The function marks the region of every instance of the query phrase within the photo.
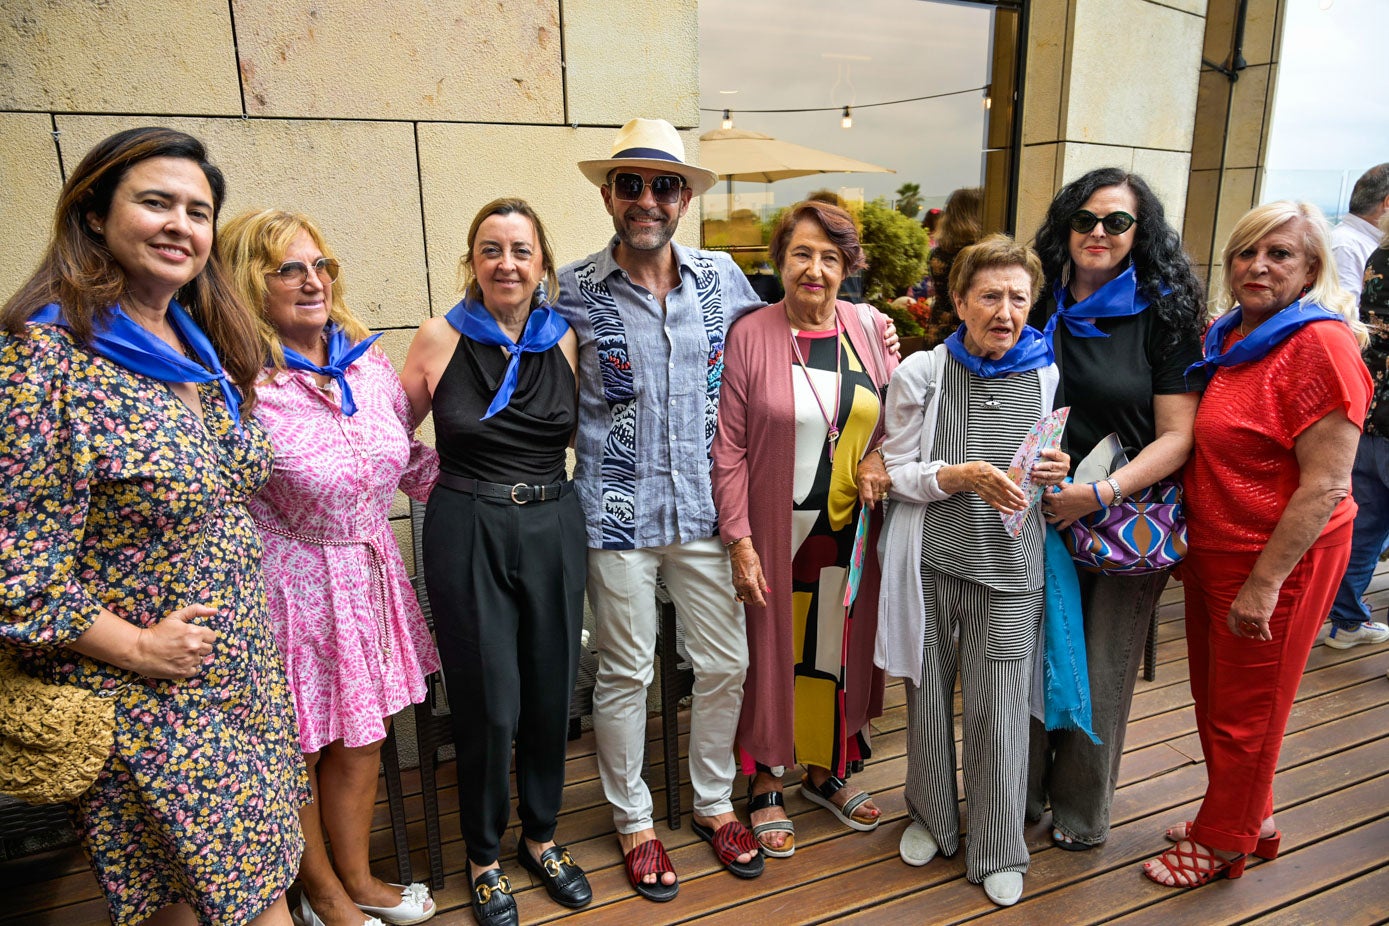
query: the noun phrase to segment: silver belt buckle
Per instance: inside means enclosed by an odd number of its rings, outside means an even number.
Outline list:
[[[529,489],[528,485],[521,483],[517,483],[511,488],[510,497],[513,502],[518,505],[526,504],[531,498],[523,499],[517,497],[518,490]]]

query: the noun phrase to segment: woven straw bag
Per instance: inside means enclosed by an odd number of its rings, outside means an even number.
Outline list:
[[[0,792],[36,804],[72,801],[91,787],[113,749],[115,702],[80,687],[47,683],[23,671],[11,653],[0,651]]]

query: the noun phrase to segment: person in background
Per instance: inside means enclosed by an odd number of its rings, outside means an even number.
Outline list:
[[[1286,726],[1308,656],[1348,560],[1356,506],[1349,492],[1358,434],[1371,399],[1372,383],[1359,354],[1367,339],[1354,302],[1337,283],[1325,222],[1317,208],[1304,203],[1276,202],[1254,208],[1237,222],[1223,251],[1225,297],[1234,307],[1215,321],[1204,337],[1204,357],[1188,375],[1210,377],[1196,416],[1193,455],[1183,474],[1190,549],[1182,565],[1190,684],[1208,783],[1195,819],[1170,828],[1166,835],[1175,845],[1143,866],[1148,878],[1170,887],[1195,887],[1221,877],[1240,878],[1248,853],[1273,860],[1282,840],[1274,821],[1273,779]]]
[[[943,215],[943,210],[935,206],[926,211],[921,223],[928,236],[928,253],[937,246],[937,230]],[[935,294],[928,261],[928,272],[918,283],[909,288],[907,295],[915,299],[933,300]]]
[[[59,196],[53,237],[36,271],[0,311],[0,469],[7,473],[0,497],[0,644],[13,651],[28,672],[50,682],[88,689],[115,700],[114,749],[94,784],[72,807],[74,823],[104,893],[112,923],[290,925],[284,894],[296,874],[303,845],[298,812],[310,800],[285,673],[267,618],[260,538],[245,503],[271,476],[271,444],[251,413],[263,357],[252,313],[237,296],[213,247],[226,181],[196,137],[161,127],[122,131],[96,144],[71,171]]]
[[[1354,298],[1359,298],[1369,255],[1379,244],[1380,234],[1376,226],[1389,209],[1389,161],[1369,169],[1357,181],[1352,190],[1347,213],[1331,231],[1331,244],[1339,282]]]
[[[934,294],[933,314],[941,319],[939,324],[948,333],[958,327],[958,320],[953,313],[953,300],[948,288],[952,263],[959,251],[979,240],[983,233],[983,190],[979,186],[954,190],[948,198],[938,225],[934,243],[928,258],[928,270]]]
[[[413,340],[401,378],[417,421],[433,413],[441,468],[423,526],[424,571],[452,708],[460,788],[460,825],[465,840],[472,909],[479,926],[514,926],[519,916],[509,880],[500,867],[500,843],[510,819],[510,774],[514,743],[518,813],[522,822],[517,861],[540,880],[552,900],[565,907],[582,908],[593,900],[588,878],[567,849],[553,840],[563,796],[570,698],[576,679],[583,614],[584,558],[582,512],[564,463],[577,421],[575,334],[547,301],[557,290],[552,250],[539,217],[525,200],[502,197],[483,206],[471,223],[460,267],[465,297],[444,316],[424,321]]]
[[[219,238],[219,251],[242,301],[257,311],[265,370],[258,382],[256,416],[268,434],[275,454],[271,479],[247,504],[262,536],[270,618],[295,700],[300,742],[316,799],[299,813],[307,844],[300,865],[301,915],[307,926],[359,926],[364,913],[396,926],[425,922],[437,909],[423,884],[389,885],[370,873],[370,840],[381,749],[392,715],[426,696],[426,676],[440,668],[435,645],[412,588],[388,520],[397,489],[424,501],[438,476],[438,454],[415,439],[410,407],[391,362],[347,306],[341,267],[317,226],[307,216],[269,209],[232,218]],[[330,860],[324,835],[334,847]]]
[[[889,674],[906,678],[908,766],[905,794],[911,821],[900,839],[899,854],[908,865],[925,866],[940,852],[953,856],[960,844],[953,700],[958,672],[963,708],[963,778],[969,810],[966,874],[995,903],[1005,907],[1019,901],[1030,859],[1024,836],[1031,680],[1043,609],[1043,524],[1039,512],[1006,473],[1017,450],[1040,419],[1051,412],[1058,377],[1049,344],[1025,320],[1043,285],[1038,255],[1005,235],[992,235],[959,252],[949,282],[962,324],[944,345],[908,356],[889,384],[884,454],[891,483],[891,512],[881,547],[883,569],[875,660]],[[1031,472],[1032,484],[1049,487],[1063,481],[1070,462],[1060,450],[1045,450]],[[1028,511],[1016,537],[1006,529],[1000,514]]]
[[[1060,529],[1178,472],[1189,455],[1199,393],[1186,381],[1185,369],[1199,358],[1203,291],[1159,200],[1143,178],[1115,167],[1091,171],[1064,187],[1054,199],[1036,239],[1049,289],[1032,314],[1032,322],[1051,338],[1061,376],[1056,404],[1071,407],[1062,445],[1077,464],[1111,433],[1117,435],[1129,461],[1099,483],[1066,485],[1044,497],[1042,506],[1049,520]],[[1133,691],[1154,609],[1168,578],[1166,572],[1133,576],[1078,574],[1092,711],[1092,728],[1099,742],[1077,729],[1045,730],[1041,720],[1033,720],[1028,817],[1038,819],[1049,802],[1054,845],[1069,851],[1087,850],[1107,839]]]
[[[1339,649],[1389,640],[1389,625],[1371,620],[1371,610],[1364,596],[1389,536],[1389,211],[1380,220],[1381,239],[1379,247],[1368,256],[1359,303],[1359,317],[1368,330],[1369,342],[1362,355],[1374,381],[1374,393],[1357,446],[1352,482],[1352,493],[1357,506],[1350,557],[1330,611],[1330,630],[1323,640],[1324,645]]]
[[[772,234],[770,249],[788,293],[785,300],[747,314],[730,332],[713,458],[713,488],[722,538],[732,562],[732,587],[747,611],[749,664],[737,741],[750,782],[749,807],[754,832],[768,856],[785,857],[795,852],[794,829],[784,810],[780,767],[805,764],[801,793],[855,831],[876,829],[881,814],[867,793],[847,783],[849,767],[869,756],[868,721],[882,711],[882,674],[871,662],[877,622],[877,517],[870,530],[858,593],[851,608],[844,607],[857,524],[886,496],[889,483],[881,455],[881,397],[896,363],[882,344],[885,319],[875,313],[871,337],[854,305],[836,300],[840,280],[866,263],[851,215],[834,206],[810,200],[788,208]]]

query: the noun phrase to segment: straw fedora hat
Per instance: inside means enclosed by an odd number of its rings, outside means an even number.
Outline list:
[[[617,134],[610,159],[580,161],[578,166],[584,176],[597,186],[605,186],[609,173],[616,167],[632,167],[667,171],[683,176],[694,195],[700,195],[717,184],[718,176],[712,171],[686,163],[684,146],[678,133],[672,124],[665,120],[636,118],[623,125]]]

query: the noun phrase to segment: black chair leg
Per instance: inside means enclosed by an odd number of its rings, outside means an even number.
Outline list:
[[[436,774],[436,754],[439,746],[429,725],[434,718],[426,710],[422,711],[417,708],[416,722],[420,761],[421,788],[423,801],[423,810],[430,870],[431,886],[436,892],[444,888],[444,869]]]
[[[397,861],[399,882],[407,885],[413,881],[402,785],[401,781],[395,727],[393,723],[381,748],[381,756],[387,792],[389,809]]]
[[[680,829],[682,816],[678,748],[678,705],[679,699],[676,612],[673,603],[666,601],[660,604],[661,630],[658,647],[661,663],[662,713],[662,738],[665,773],[668,825],[673,830]]]

